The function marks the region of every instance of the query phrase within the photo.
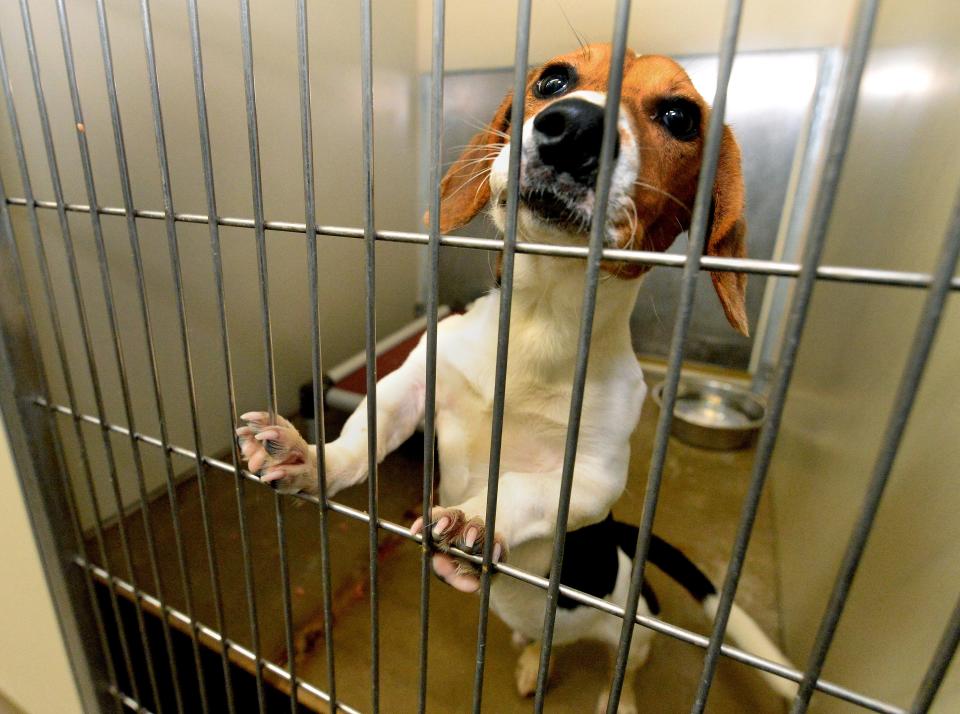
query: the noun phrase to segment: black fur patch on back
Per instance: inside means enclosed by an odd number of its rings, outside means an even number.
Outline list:
[[[613,593],[619,570],[618,547],[623,548],[619,537],[618,524],[609,513],[604,521],[567,533],[560,579],[561,584],[600,598]],[[659,603],[653,591],[645,580],[641,590],[651,612],[660,613]],[[561,594],[558,600],[558,606],[569,610],[578,607],[579,603]]]

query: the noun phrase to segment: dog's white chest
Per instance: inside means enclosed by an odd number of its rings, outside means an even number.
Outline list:
[[[579,314],[539,316],[522,301],[515,305],[511,328],[500,462],[500,472],[540,473],[561,468],[569,416]],[[499,294],[493,292],[474,303],[466,314],[447,319],[441,325],[438,348],[437,421],[441,472],[441,500],[455,503],[484,485],[488,476],[496,366]],[[604,343],[593,355],[584,398],[582,438],[602,437],[615,449],[626,448],[626,442],[638,417],[644,394],[643,378],[627,341],[619,351]]]

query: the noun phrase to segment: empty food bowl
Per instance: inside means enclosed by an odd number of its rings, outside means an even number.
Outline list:
[[[682,441],[692,445],[711,449],[730,450],[743,448],[751,444],[764,419],[765,407],[763,400],[746,388],[716,379],[683,376],[680,381],[671,424],[671,433]],[[652,390],[653,399],[662,410],[662,394],[664,385],[661,381]]]

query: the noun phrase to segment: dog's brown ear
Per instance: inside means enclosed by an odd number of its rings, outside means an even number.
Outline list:
[[[741,258],[746,256],[746,225],[744,217],[744,188],[742,175],[740,150],[729,126],[724,128],[713,192],[713,204],[709,230],[704,253],[711,256]],[[727,319],[736,330],[745,336],[750,335],[745,303],[746,275],[742,273],[724,272],[711,272],[711,278]]]
[[[507,94],[487,128],[475,135],[456,162],[449,169],[440,184],[441,198],[440,229],[443,234],[461,227],[474,218],[490,199],[489,174],[490,165],[497,155],[501,145],[505,143],[510,124],[510,111],[512,103],[512,93]],[[424,222],[428,223],[428,214],[424,214]]]

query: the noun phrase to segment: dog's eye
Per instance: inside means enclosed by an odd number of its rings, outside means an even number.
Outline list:
[[[679,100],[669,100],[663,103],[659,108],[656,116],[659,121],[674,138],[683,141],[689,141],[695,138],[699,134],[700,116],[699,108],[693,103],[683,99]]]
[[[534,86],[534,95],[542,99],[557,96],[564,93],[570,89],[575,81],[575,76],[572,68],[566,65],[555,65],[545,69],[537,81]]]

